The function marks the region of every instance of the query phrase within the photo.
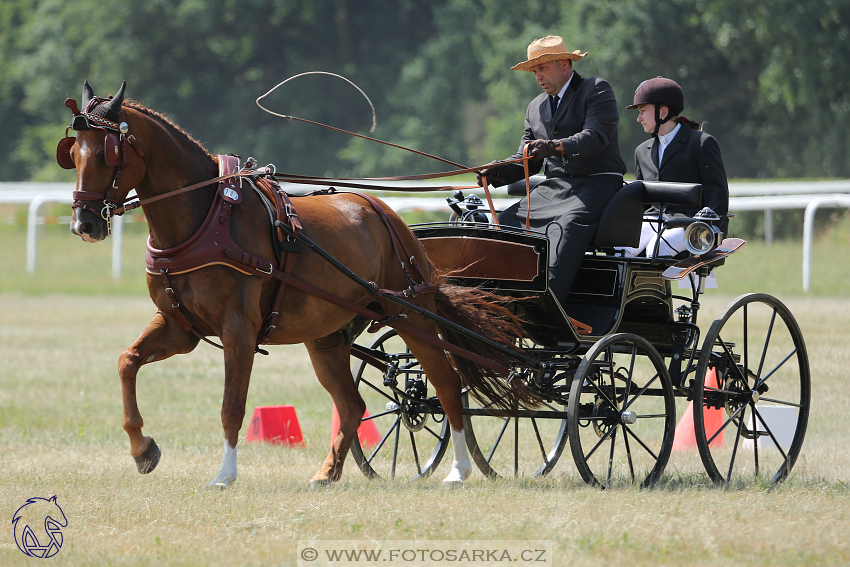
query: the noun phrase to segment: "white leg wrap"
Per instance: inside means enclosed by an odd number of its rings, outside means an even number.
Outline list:
[[[206,488],[226,489],[237,479],[237,448],[230,446],[228,440],[224,441],[223,461],[216,478],[206,485]]]
[[[444,483],[461,484],[467,479],[471,471],[471,464],[468,455],[464,435],[462,431],[457,431],[451,428],[451,436],[454,458],[451,471],[443,481]]]

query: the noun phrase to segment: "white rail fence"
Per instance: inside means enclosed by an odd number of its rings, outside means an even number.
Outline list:
[[[782,209],[804,209],[802,273],[802,285],[805,292],[810,289],[811,275],[811,254],[815,213],[821,207],[850,207],[850,180],[835,181],[730,183],[730,212],[761,210],[765,213],[765,240],[768,244],[773,240],[772,221],[772,211]],[[27,237],[27,271],[34,274],[36,267],[37,243],[37,226],[45,221],[38,214],[41,206],[49,202],[70,203],[74,185],[69,183],[0,182],[0,203],[28,204]],[[382,195],[378,195],[393,209],[399,212],[422,211],[448,211],[445,199],[431,197]],[[121,273],[121,252],[123,236],[123,223],[121,217],[115,217],[112,229],[112,277],[118,279]],[[494,205],[501,210],[516,201],[502,190],[494,190]],[[309,186],[295,185],[290,188],[295,192],[305,191]],[[392,191],[393,183],[386,183],[388,190]],[[474,190],[480,195],[482,190]]]

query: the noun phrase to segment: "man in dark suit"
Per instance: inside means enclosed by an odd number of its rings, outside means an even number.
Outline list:
[[[529,200],[525,198],[505,210],[499,217],[500,224],[524,228],[528,212],[531,230],[546,231],[550,239],[550,265],[549,284],[556,297],[563,303],[569,291],[585,252],[597,228],[597,223],[608,201],[623,185],[622,177],[626,169],[619,152],[617,127],[619,115],[613,90],[605,80],[593,77],[583,78],[572,70],[573,62],[587,56],[578,50],[569,53],[562,37],[548,36],[531,42],[527,51],[528,59],[511,69],[531,72],[544,91],[529,104],[525,119],[525,127],[518,152],[504,161],[522,158],[524,146],[528,146],[530,176],[544,169],[546,179],[535,188]],[[494,166],[481,171],[478,184],[485,182],[498,186],[522,179],[524,175],[522,163],[506,164],[494,162]]]
[[[636,180],[663,181],[703,184],[703,203],[724,219],[719,228],[727,233],[728,221],[725,217],[728,211],[729,195],[726,175],[719,146],[714,138],[701,130],[699,124],[680,115],[685,105],[683,89],[674,81],[660,76],[643,82],[636,91],[633,104],[625,108],[639,110],[637,121],[652,138],[636,147],[635,154]],[[683,228],[664,231],[658,253],[663,256],[674,256],[685,251]],[[635,255],[644,249],[654,250],[656,225],[645,222],[639,248],[626,249],[627,254]],[[693,217],[701,207],[679,207],[668,208],[667,213],[671,216]],[[648,216],[657,215],[657,210],[649,210]]]

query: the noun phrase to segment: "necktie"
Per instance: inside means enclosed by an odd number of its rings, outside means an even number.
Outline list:
[[[553,119],[556,113],[559,101],[559,97],[560,96],[556,95],[554,96],[549,96],[549,101],[552,115]]]

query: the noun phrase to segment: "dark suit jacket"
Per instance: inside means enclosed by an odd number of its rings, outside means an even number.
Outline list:
[[[692,183],[699,183],[703,185],[703,203],[721,216],[725,215],[728,211],[729,196],[726,176],[719,145],[713,137],[703,132],[694,130],[683,124],[673,140],[665,150],[660,168],[658,164],[658,145],[657,138],[653,138],[639,145],[635,150],[636,178],[640,180]],[[700,209],[683,207],[670,207],[669,212],[692,217]],[[727,222],[722,223],[722,227],[726,233]]]
[[[521,158],[524,145],[529,141],[537,139],[560,139],[566,151],[566,155],[546,158],[544,172],[547,177],[562,177],[585,176],[597,173],[626,173],[626,168],[619,151],[617,127],[620,118],[613,90],[605,80],[593,77],[583,78],[575,72],[553,119],[546,93],[542,93],[529,104],[526,115],[524,133],[517,153],[507,160]],[[499,175],[507,183],[524,178],[522,164],[513,164],[500,168]],[[529,174],[535,174],[539,172],[544,163],[540,161],[529,161]]]

